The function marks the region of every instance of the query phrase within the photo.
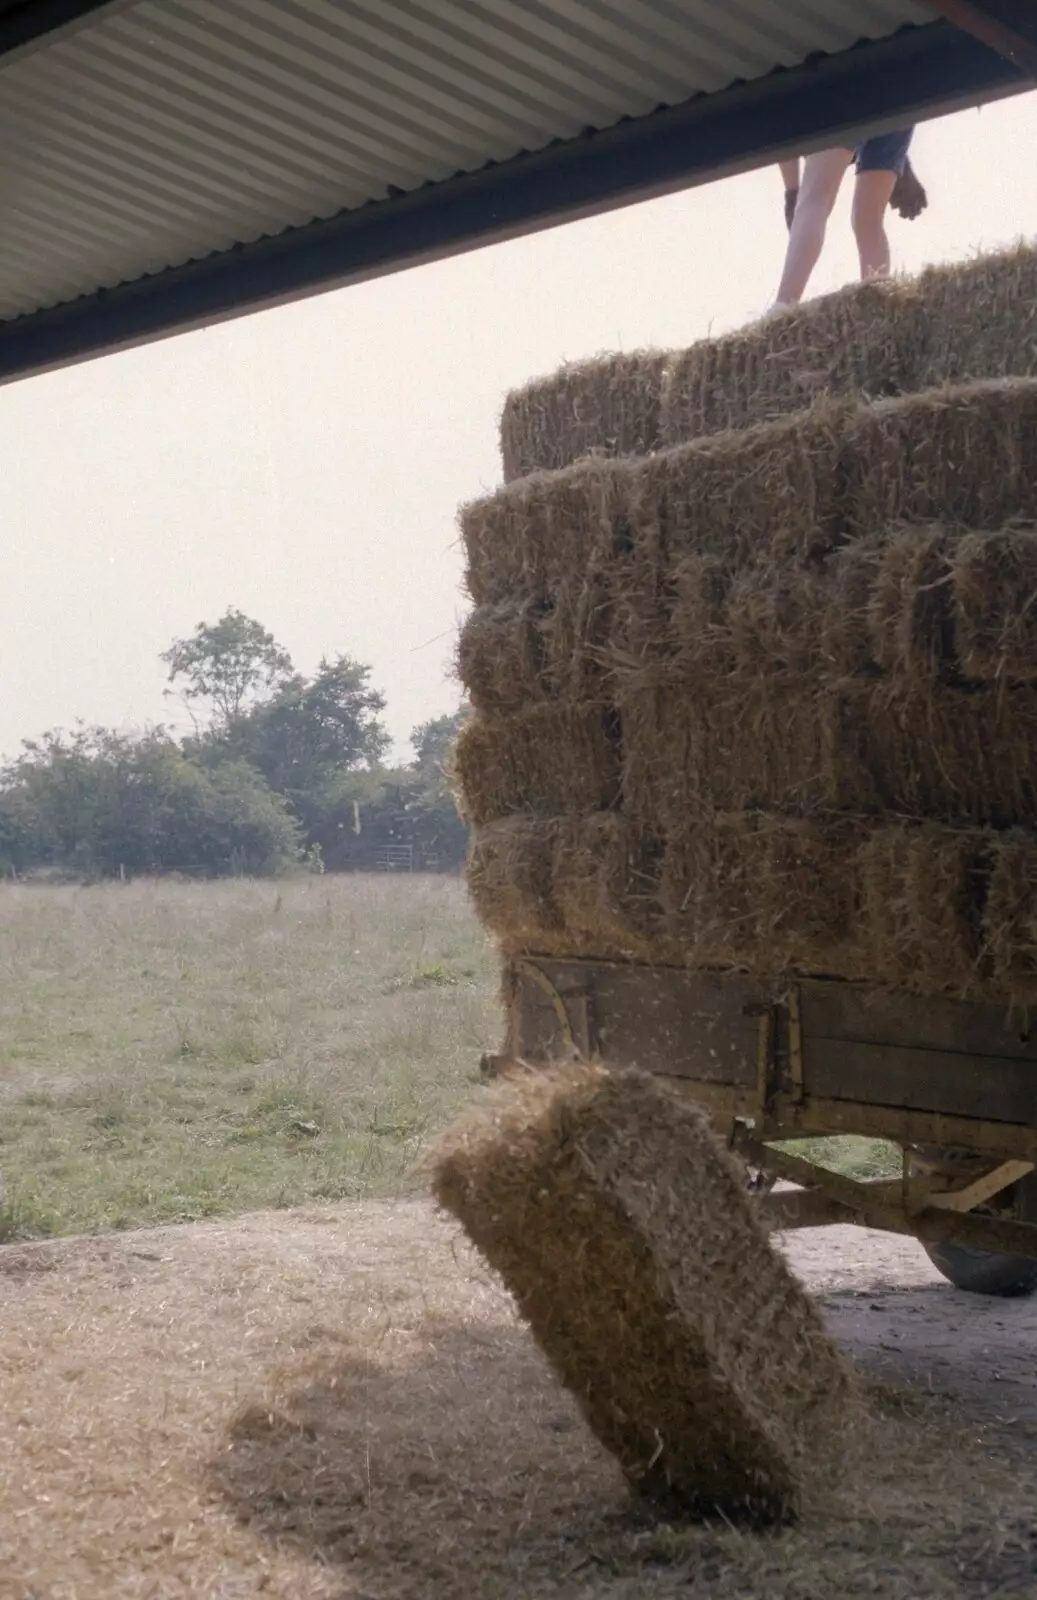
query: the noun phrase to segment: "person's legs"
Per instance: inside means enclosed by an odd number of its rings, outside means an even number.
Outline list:
[[[800,157],[795,157],[779,163],[785,191],[784,211],[787,228],[791,229],[799,193],[801,164]]]
[[[851,151],[841,148],[812,154],[806,158],[782,276],[775,300],[777,307],[797,304],[801,299],[822,251],[827,223],[851,158]]]
[[[889,276],[891,263],[890,245],[884,224],[884,218],[898,175],[892,171],[867,170],[858,173],[855,183],[851,219],[859,255],[861,280]]]
[[[914,128],[908,128],[877,136],[864,142],[856,152],[856,178],[852,210],[852,225],[857,243],[862,280],[889,275],[891,262],[890,247],[884,224],[886,210],[898,179],[904,172]]]

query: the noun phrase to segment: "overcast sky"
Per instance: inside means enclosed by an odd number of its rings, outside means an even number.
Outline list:
[[[233,605],[262,620],[308,672],[324,654],[347,652],[370,664],[388,700],[388,724],[402,746],[416,723],[454,707],[459,692],[448,676],[453,636],[463,611],[455,507],[498,482],[496,422],[506,390],[563,362],[614,348],[687,344],[757,316],[772,300],[785,242],[780,179],[773,168],[21,383],[0,390],[0,752],[15,754],[21,739],[81,718],[123,727],[172,718],[158,655],[175,638]],[[920,127],[913,158],[930,195],[931,207],[918,222],[892,221],[896,262],[908,270],[1037,234],[1037,98],[1027,95]],[[847,182],[812,293],[832,288],[855,276]]]

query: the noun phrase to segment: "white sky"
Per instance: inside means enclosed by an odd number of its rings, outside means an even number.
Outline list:
[[[415,723],[454,707],[459,692],[447,675],[454,631],[464,611],[454,517],[457,503],[488,490],[498,479],[496,421],[506,390],[565,361],[621,346],[684,345],[757,316],[772,299],[785,243],[780,176],[768,169],[0,389],[4,465],[0,488],[0,752],[15,753],[20,739],[80,718],[120,726],[175,719],[157,656],[171,640],[234,605],[262,620],[308,672],[323,653],[347,652],[369,663],[388,698],[388,723],[402,747]],[[908,270],[1037,234],[1037,96],[1031,94],[919,127],[912,156],[930,195],[930,209],[916,222],[891,221],[896,264]],[[833,288],[856,274],[846,184],[812,292]]]

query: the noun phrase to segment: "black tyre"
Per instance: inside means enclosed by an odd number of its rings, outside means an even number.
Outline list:
[[[922,1244],[934,1266],[951,1284],[964,1291],[1007,1298],[1022,1297],[1037,1291],[1037,1260],[1022,1256],[985,1252],[954,1243],[926,1244]],[[991,1207],[989,1214],[1010,1214],[1018,1220],[1037,1221],[1037,1174],[1030,1174],[1005,1195],[1006,1205],[995,1213]]]

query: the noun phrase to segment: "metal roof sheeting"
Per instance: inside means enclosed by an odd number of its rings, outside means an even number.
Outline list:
[[[839,53],[863,38],[881,39],[907,24],[931,24],[933,13],[915,0],[412,0],[130,0],[0,62],[0,320],[8,320],[127,282],[531,151],[798,64],[816,52]]]

